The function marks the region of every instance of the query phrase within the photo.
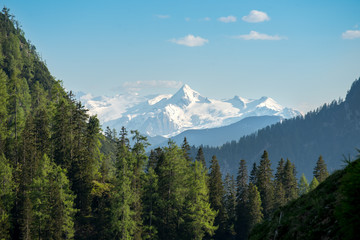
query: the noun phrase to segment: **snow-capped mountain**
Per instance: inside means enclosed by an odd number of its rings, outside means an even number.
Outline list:
[[[270,97],[263,97],[259,99],[247,99],[236,96],[234,98],[226,100],[217,100],[204,97],[185,84],[182,88],[177,91],[174,95],[162,95],[142,97],[134,94],[124,95],[118,95],[114,97],[93,97],[88,94],[83,94],[79,98],[85,106],[89,109],[91,114],[97,114],[103,126],[118,129],[124,126],[128,129],[137,129],[142,133],[151,136],[158,136],[171,137],[190,129],[205,129],[226,126],[251,116],[278,116],[282,118],[293,118],[301,113],[293,109],[283,107]]]

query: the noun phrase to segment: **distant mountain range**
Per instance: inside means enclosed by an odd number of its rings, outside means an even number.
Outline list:
[[[237,140],[245,134],[249,134],[259,129],[282,120],[301,115],[299,111],[289,108],[283,107],[270,97],[263,97],[259,99],[248,99],[236,96],[230,99],[224,100],[211,99],[203,96],[198,93],[185,84],[173,95],[160,95],[143,97],[134,94],[122,95],[117,95],[113,97],[94,97],[89,94],[79,93],[77,95],[78,99],[88,108],[91,114],[97,114],[104,129],[108,126],[112,129],[114,128],[118,130],[123,126],[130,130],[136,129],[150,137],[150,141],[154,140],[153,143],[157,144],[169,137],[174,137],[182,132],[181,138],[188,135],[191,139],[190,143],[198,145],[202,144],[206,144],[214,146],[224,144],[226,141]],[[226,126],[230,126],[223,130],[228,133],[221,135],[218,140],[211,140],[210,137],[221,132],[220,128]],[[240,121],[250,117],[245,121]],[[209,136],[204,138],[200,136]]]

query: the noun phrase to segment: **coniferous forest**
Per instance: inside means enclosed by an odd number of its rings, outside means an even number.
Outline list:
[[[215,155],[210,159],[205,159],[203,149],[199,148],[194,159],[190,155],[191,148],[185,137],[181,147],[170,141],[168,146],[151,150],[149,155],[145,150],[148,146],[147,139],[137,131],[127,131],[124,127],[118,132],[108,129],[103,134],[97,116],[88,116],[87,111],[71,92],[66,92],[61,82],[52,76],[33,45],[26,39],[24,33],[8,9],[4,8],[0,16],[0,222],[0,239],[247,239],[251,230],[259,223],[272,218],[277,211],[301,196],[305,196],[326,181],[329,174],[324,160],[321,155],[313,169],[313,179],[307,180],[304,175],[298,180],[296,166],[288,159],[281,159],[276,167],[271,165],[271,154],[265,151],[250,170],[245,160],[241,160],[236,174],[223,176],[220,168],[219,161]],[[210,162],[208,169],[205,162]]]

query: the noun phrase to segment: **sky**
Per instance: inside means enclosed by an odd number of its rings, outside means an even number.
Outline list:
[[[59,1],[37,0],[1,0],[1,4],[7,7],[19,22],[27,38],[35,45],[39,54],[46,63],[53,76],[62,81],[65,88],[76,92],[81,91],[95,95],[114,95],[136,90],[139,94],[162,93],[173,93],[185,83],[204,96],[219,99],[230,98],[236,95],[247,98],[271,97],[284,106],[295,108],[305,113],[335,99],[344,98],[353,81],[360,77],[360,0],[354,0],[206,0],[142,0],[104,0],[100,1],[84,0],[65,0]]]

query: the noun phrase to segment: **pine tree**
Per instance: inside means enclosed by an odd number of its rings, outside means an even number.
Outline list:
[[[224,180],[224,188],[225,192],[224,199],[224,205],[226,212],[227,217],[226,228],[225,226],[227,238],[230,238],[236,235],[235,231],[236,211],[236,184],[233,176],[232,175],[231,177],[229,173],[227,173]]]
[[[249,182],[253,183],[255,186],[257,182],[257,173],[258,169],[256,164],[254,161],[252,169],[250,173]]]
[[[319,182],[320,183],[324,181],[329,175],[328,170],[327,172],[327,167],[321,155],[320,155],[313,172],[314,176]]]
[[[132,239],[137,228],[136,222],[134,219],[135,212],[132,207],[134,203],[135,199],[135,194],[132,188],[133,171],[132,166],[134,166],[135,160],[133,155],[129,149],[126,129],[122,127],[118,149],[118,152],[116,162],[116,176],[113,193],[111,206],[112,220],[112,225],[111,229],[113,233],[114,238],[119,239]]]
[[[211,161],[209,177],[209,200],[212,208],[218,213],[215,219],[215,226],[218,226],[218,229],[214,237],[216,239],[222,239],[226,232],[226,227],[225,229],[227,219],[226,212],[224,205],[223,197],[224,195],[224,191],[221,173],[217,158],[213,156]]]
[[[284,181],[284,166],[285,162],[283,158],[281,158],[278,164],[277,170],[275,174],[275,181],[278,182],[279,182],[283,183]]]
[[[0,71],[0,154],[3,153],[5,146],[5,139],[7,138],[8,134],[7,124],[8,118],[8,109],[7,111],[8,99],[9,97],[7,91],[7,77],[5,73],[1,68]]]
[[[142,217],[144,225],[143,226],[143,239],[158,239],[157,235],[158,231],[155,223],[158,220],[156,214],[156,202],[159,201],[158,186],[158,177],[153,168],[149,166],[147,173],[145,177],[145,181],[143,198],[143,213]]]
[[[157,166],[156,172],[158,176],[158,185],[159,201],[156,202],[156,215],[158,219],[156,226],[158,230],[158,235],[160,239],[179,239],[185,233],[182,231],[184,220],[185,201],[189,190],[189,163],[184,157],[183,150],[179,148],[175,143],[170,140],[167,147],[163,149],[163,155],[160,159]]]
[[[273,178],[270,160],[269,161],[268,154],[265,150],[261,158],[259,166],[257,172],[257,181],[256,186],[257,186],[260,193],[262,203],[264,218],[270,217],[269,216],[272,211],[274,207],[274,194],[273,183],[272,178]]]
[[[73,221],[76,210],[74,208],[74,201],[75,197],[70,190],[70,183],[66,176],[66,172],[61,167],[56,166],[45,154],[41,161],[41,167],[40,167],[36,177],[32,181],[31,186],[30,199],[32,204],[33,220],[31,231],[32,238],[45,239],[62,239],[60,238],[71,239],[74,237],[74,221]]]
[[[145,166],[147,161],[147,157],[146,154],[145,149],[149,144],[146,137],[141,135],[138,131],[131,131],[131,133],[135,135],[133,137],[134,145],[132,149],[132,152],[136,160],[134,167],[133,165],[134,177],[132,180],[132,187],[134,191],[134,196],[135,200],[134,203],[133,208],[135,212],[134,219],[136,222],[137,229],[135,232],[134,239],[141,239],[142,231],[142,221],[141,217],[142,211],[142,204],[141,200],[144,175]]]
[[[191,167],[192,169],[190,177],[192,183],[189,187],[189,194],[186,201],[185,206],[185,225],[186,239],[203,239],[204,235],[212,236],[217,228],[214,224],[216,214],[215,210],[211,209],[209,201],[209,192],[207,184],[207,180],[208,176],[203,170],[204,168],[201,162],[197,160]]]
[[[155,149],[150,151],[150,155],[149,156],[147,169],[152,168],[154,171],[157,167],[158,163],[163,155],[163,150],[159,147]]]
[[[303,173],[299,181],[298,187],[299,191],[299,194],[300,196],[309,192],[310,188],[307,180],[304,174],[305,173]]]
[[[259,191],[258,191],[256,186],[251,183],[249,184],[248,193],[248,201],[247,206],[249,214],[249,217],[248,224],[250,230],[256,224],[261,222],[263,218],[261,203],[261,199]]]
[[[297,180],[294,174],[296,171],[293,169],[295,168],[293,164],[291,163],[289,159],[287,159],[287,160],[284,167],[283,180],[283,185],[285,193],[285,201],[287,202],[296,198],[297,198],[298,195],[296,194],[298,193],[297,186]]]
[[[1,184],[0,189],[0,239],[10,239],[10,235],[11,221],[11,210],[14,204],[15,196],[15,185],[13,173],[13,170],[9,162],[5,157],[4,154],[0,154],[0,180]]]
[[[186,137],[185,136],[182,144],[181,147],[184,153],[184,156],[187,161],[191,162],[192,160],[190,156],[190,149],[191,149]]]
[[[285,177],[284,174],[284,160],[282,157],[278,164],[277,171],[275,175],[274,188],[274,203],[276,208],[278,208],[284,205],[285,205],[286,201],[285,195],[286,195],[284,188]]]
[[[241,160],[240,163],[236,182],[237,186],[236,203],[237,203],[236,208],[236,220],[235,229],[237,234],[237,238],[242,240],[247,238],[248,230],[249,229],[248,222],[248,216],[249,218],[247,206],[248,198],[248,173],[247,169],[246,162],[245,160]]]
[[[311,191],[315,189],[319,184],[319,183],[316,177],[313,177],[312,181],[311,182],[309,187],[309,191]]]
[[[206,167],[206,162],[202,147],[199,147],[197,154],[195,159],[200,162],[201,162],[205,169]]]

